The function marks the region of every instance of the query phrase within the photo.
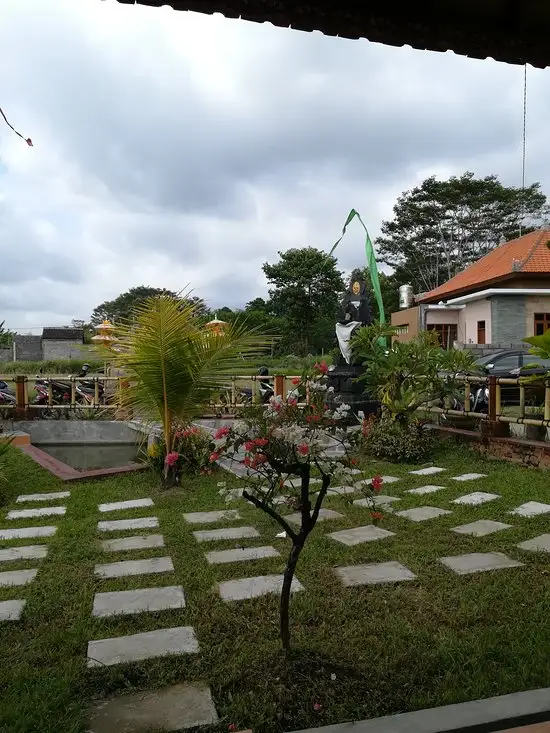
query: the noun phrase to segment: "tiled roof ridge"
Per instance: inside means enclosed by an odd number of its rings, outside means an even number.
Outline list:
[[[523,272],[524,268],[533,257],[538,249],[542,243],[543,237],[547,237],[550,241],[550,229],[545,229],[535,230],[532,234],[538,232],[538,236],[539,235],[530,251],[526,257],[522,261],[520,270]]]

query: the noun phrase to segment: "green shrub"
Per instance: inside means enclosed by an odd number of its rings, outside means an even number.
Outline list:
[[[385,418],[368,422],[364,429],[364,445],[367,453],[378,458],[398,462],[411,462],[416,463],[421,462],[431,455],[436,445],[432,431],[427,429],[425,421],[417,419],[413,419],[405,423]]]
[[[88,359],[85,354],[80,359],[66,360],[40,361],[21,361],[0,363],[0,374],[5,375],[22,375],[33,376],[40,373],[40,369],[44,375],[66,375],[79,373],[83,363],[90,363],[92,373],[104,367],[104,363],[100,361]]]

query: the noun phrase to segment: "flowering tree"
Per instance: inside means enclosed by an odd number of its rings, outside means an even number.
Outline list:
[[[290,647],[289,616],[289,604],[292,584],[298,560],[308,537],[316,524],[323,501],[331,485],[351,484],[353,478],[352,467],[355,462],[353,455],[356,443],[361,437],[361,431],[348,431],[344,424],[351,408],[344,404],[330,411],[325,404],[324,368],[319,365],[314,376],[305,378],[294,388],[308,394],[308,404],[302,408],[298,406],[298,399],[294,391],[285,399],[280,396],[273,397],[267,406],[248,406],[231,428],[220,428],[214,436],[215,449],[210,458],[214,462],[224,454],[233,457],[244,450],[244,463],[248,470],[244,489],[228,489],[223,484],[219,492],[229,501],[242,497],[269,515],[280,525],[292,542],[283,579],[280,603],[280,634],[283,648],[288,651]],[[280,511],[280,506],[291,506],[300,516],[295,526]],[[374,491],[381,489],[381,481],[377,480],[374,487],[364,488],[365,493],[373,499],[372,507],[374,511]],[[373,520],[380,516],[373,511]]]

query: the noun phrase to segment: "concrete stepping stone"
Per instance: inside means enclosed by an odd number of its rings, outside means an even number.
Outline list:
[[[402,499],[400,497],[396,497],[385,495],[376,495],[372,497],[355,500],[353,502],[354,505],[362,507],[372,508],[372,506],[387,506],[392,504],[392,502],[399,501]]]
[[[403,517],[415,522],[420,522],[450,514],[453,512],[435,507],[428,506],[424,506],[396,512],[396,516]]]
[[[442,472],[448,469],[435,466],[432,466],[408,472],[412,475],[417,475],[421,476],[434,475]]]
[[[479,520],[474,522],[452,528],[452,531],[456,533],[468,535],[476,537],[482,537],[511,527],[511,525],[491,520]]]
[[[295,488],[301,488],[301,478],[294,478],[292,479],[287,479],[284,483],[284,487]],[[322,483],[322,480],[317,478],[310,478],[309,484],[310,486]]]
[[[33,509],[13,510],[8,512],[7,519],[11,520],[22,519],[35,518],[44,516],[63,515],[66,513],[66,506],[58,506],[56,507],[44,507]]]
[[[383,484],[389,484],[394,483],[400,480],[400,478],[392,476],[381,476]],[[357,487],[366,486],[371,486],[373,478],[369,478],[358,482],[355,484]]]
[[[57,500],[66,498],[70,497],[70,491],[60,491],[62,492],[41,493],[25,495],[21,495],[16,498],[16,503],[32,502],[39,501],[46,501]]]
[[[26,600],[9,600],[0,602],[0,621],[16,621],[20,619],[26,604]]]
[[[500,497],[500,495],[484,492],[475,492],[470,494],[459,497],[451,503],[466,505],[473,505],[471,506],[480,505],[492,501]]]
[[[190,728],[214,725],[219,721],[209,688],[205,685],[184,683],[165,688],[135,693],[96,702],[91,711],[87,731],[91,733],[150,733],[150,731],[179,731]]]
[[[466,473],[461,475],[452,477],[452,479],[458,481],[462,482],[486,477],[486,474],[476,473]]]
[[[209,564],[219,564],[246,561],[275,557],[280,557],[280,553],[272,546],[265,546],[261,547],[254,547],[238,548],[229,550],[213,551],[206,554],[206,559]]]
[[[24,570],[20,570],[0,572],[0,587],[23,586],[33,581],[38,571],[37,569],[26,569]]]
[[[108,666],[151,658],[199,652],[199,646],[193,627],[175,627],[130,635],[90,641],[88,644],[87,663],[88,668]]]
[[[283,582],[283,575],[267,575],[220,582],[218,585],[221,598],[225,601],[235,601],[249,599],[271,594],[280,594]],[[304,590],[303,586],[295,576],[292,581],[291,590],[292,593]]]
[[[35,559],[42,559],[46,557],[49,548],[45,545],[30,545],[28,546],[24,546],[0,550],[0,562],[11,562],[20,560]]]
[[[98,507],[99,511],[103,513],[107,512],[116,511],[153,506],[155,502],[150,498],[145,498],[141,499],[131,500],[117,502],[100,504]]]
[[[345,586],[354,586],[393,583],[415,579],[416,575],[399,562],[394,561],[334,568],[335,571],[342,581]]]
[[[248,526],[242,527],[234,527],[212,530],[193,531],[193,535],[198,542],[203,542],[229,540],[256,538],[260,536],[260,534],[256,528]]]
[[[375,541],[389,537],[394,535],[395,533],[373,525],[367,525],[339,531],[328,534],[327,536],[336,541],[349,546],[353,546],[367,542]]]
[[[508,513],[528,518],[541,515],[550,512],[550,505],[541,502],[531,501],[519,506]]]
[[[52,537],[57,531],[57,526],[39,526],[37,527],[32,527],[0,530],[0,540],[26,539]]]
[[[327,492],[327,496],[336,495],[349,495],[357,493],[359,489],[353,486],[338,486],[329,488]],[[318,491],[316,495],[318,495]]]
[[[523,563],[512,559],[500,552],[490,552],[486,553],[472,553],[456,556],[445,557],[439,558],[441,562],[457,574],[462,575],[471,574],[493,570],[500,569],[519,567],[523,566]]]
[[[434,485],[427,485],[414,489],[404,491],[406,493],[414,495],[423,495],[437,492],[446,488],[448,488],[444,486]]]
[[[520,549],[529,551],[538,552],[545,552],[550,553],[550,534],[542,534],[530,540],[521,543],[517,545]]]
[[[215,523],[223,521],[234,521],[241,518],[237,510],[223,510],[219,511],[185,513],[183,516],[186,522],[193,524],[200,524]]]
[[[105,564],[96,565],[94,571],[96,576],[104,578],[113,578],[140,575],[170,572],[174,571],[173,563],[170,557],[161,557],[138,560],[128,560]]]
[[[127,537],[110,540],[105,540],[101,542],[102,549],[106,552],[114,552],[138,550],[165,547],[163,535],[157,534],[146,535]]]
[[[121,531],[142,529],[151,528],[158,528],[159,525],[158,518],[154,517],[143,517],[145,518],[133,519],[117,520],[99,521],[97,527],[98,531],[107,532]]]
[[[146,612],[153,612],[174,609],[185,609],[185,600],[182,586],[166,586],[123,591],[96,593],[94,597],[92,616],[97,617],[107,617],[119,615],[128,615]]]
[[[319,512],[318,519],[319,522],[329,520],[341,519],[345,517],[340,513],[329,509],[321,508]],[[284,519],[288,522],[299,525],[301,524],[301,514],[298,512],[285,516]]]

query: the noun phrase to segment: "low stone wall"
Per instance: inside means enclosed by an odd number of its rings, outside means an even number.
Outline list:
[[[103,443],[114,444],[122,444],[139,443],[139,434],[125,422],[121,421],[87,420],[38,420],[34,421],[17,421],[17,430],[30,434],[32,444],[99,444]]]
[[[499,352],[505,350],[523,350],[527,351],[530,347],[529,345],[523,342],[500,342],[502,343],[484,344],[456,343],[455,345],[458,349],[471,351],[476,357],[479,357]]]

